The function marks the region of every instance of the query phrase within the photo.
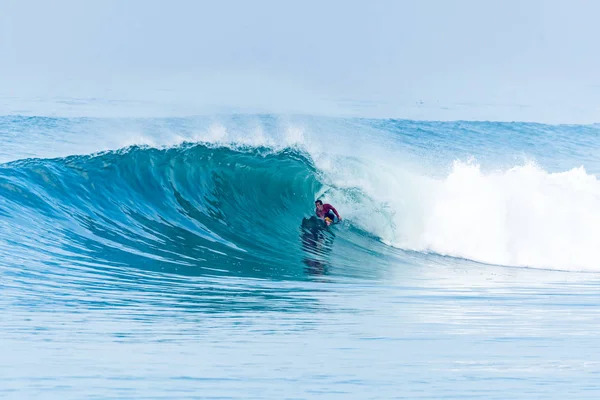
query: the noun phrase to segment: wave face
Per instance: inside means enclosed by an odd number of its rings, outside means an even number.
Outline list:
[[[120,121],[6,117],[2,119],[7,146],[0,154],[6,162],[0,166],[0,256],[8,265],[54,265],[87,267],[130,267],[188,275],[232,275],[283,279],[303,277],[307,267],[322,272],[332,265],[341,274],[372,275],[374,266],[393,260],[397,263],[437,255],[501,265],[584,271],[600,271],[600,184],[595,176],[598,126],[548,126],[536,124],[442,123],[297,117],[285,119],[269,116],[239,116],[220,119],[124,120]],[[301,219],[312,215],[314,198],[321,198],[335,205],[346,220],[327,232],[307,232],[300,229]],[[37,129],[46,141],[54,133],[60,138],[49,155],[45,141],[27,146],[24,138]],[[102,144],[90,139],[108,131]],[[72,148],[91,155],[67,155]],[[33,155],[55,158],[28,158]]]
[[[164,150],[136,147],[94,156],[76,156],[60,159],[19,161],[4,166],[1,171],[0,190],[0,214],[4,220],[3,238],[6,244],[16,237],[23,247],[27,243],[37,251],[53,258],[81,262],[131,265],[160,270],[174,269],[194,274],[204,270],[216,273],[244,274],[248,270],[262,270],[266,275],[287,266],[297,246],[300,220],[319,185],[314,169],[301,153],[292,151],[275,152],[258,148],[239,150],[201,145],[190,145]],[[294,274],[289,271],[278,271],[278,275]],[[23,251],[22,256],[27,257],[33,254]],[[9,253],[5,243],[4,252]]]

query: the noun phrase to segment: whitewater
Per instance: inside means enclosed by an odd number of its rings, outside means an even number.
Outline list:
[[[600,348],[595,338],[600,270],[600,125],[551,125],[521,122],[448,122],[260,114],[223,114],[180,118],[97,118],[6,115],[0,117],[0,299],[2,356],[0,394],[7,396],[157,398],[169,396],[219,398],[461,398],[474,393],[486,398],[595,398],[599,392],[594,379],[600,371]],[[316,198],[333,204],[345,219],[327,232],[307,232],[299,227],[303,218],[313,215]]]

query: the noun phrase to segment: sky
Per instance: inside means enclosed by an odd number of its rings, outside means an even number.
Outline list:
[[[471,0],[278,1],[128,0],[0,0],[0,114],[153,115],[190,115],[214,112],[264,112],[448,120],[464,119],[519,120],[558,123],[600,123],[600,54],[598,50],[600,2],[589,0],[560,1],[554,0],[501,1]]]

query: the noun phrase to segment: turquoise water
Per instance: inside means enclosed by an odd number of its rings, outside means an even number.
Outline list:
[[[599,125],[547,125],[523,123],[453,122],[319,118],[306,116],[226,115],[210,117],[143,119],[0,117],[0,311],[0,396],[8,398],[456,398],[598,398],[600,347],[596,333],[599,314],[600,241]],[[301,231],[301,219],[311,215],[316,197],[334,204],[345,220],[326,232]]]

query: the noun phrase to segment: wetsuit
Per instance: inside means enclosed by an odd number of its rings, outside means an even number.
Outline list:
[[[334,207],[329,204],[323,204],[323,208],[320,212],[317,208],[316,210],[316,214],[319,218],[324,219],[328,216],[333,222],[334,220],[334,213],[337,217],[339,221],[339,215],[337,211]]]

